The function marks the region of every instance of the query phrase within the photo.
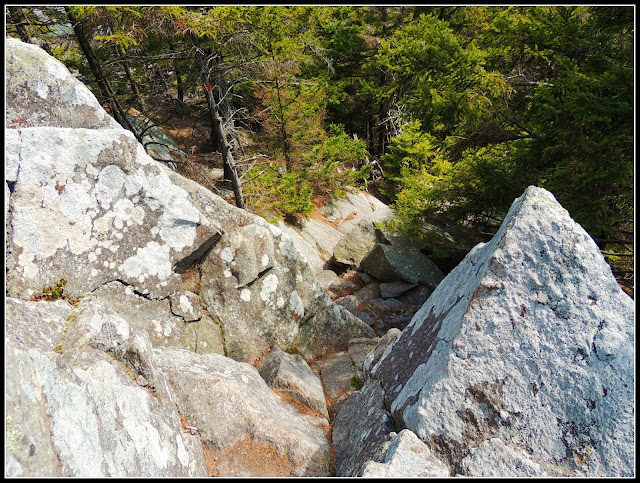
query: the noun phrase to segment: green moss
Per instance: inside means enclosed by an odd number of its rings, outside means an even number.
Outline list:
[[[54,285],[46,287],[43,291],[43,298],[46,300],[56,300],[62,298],[64,290],[64,286],[66,285],[67,281],[64,275],[60,280],[56,281]]]
[[[62,347],[67,335],[72,322],[76,319],[77,315],[77,311],[74,309],[69,315],[66,320],[66,322],[61,334],[60,340],[59,341],[55,348],[55,353],[62,353]]]
[[[364,383],[362,379],[357,375],[353,375],[350,380],[350,385],[356,390],[360,390],[363,386]]]

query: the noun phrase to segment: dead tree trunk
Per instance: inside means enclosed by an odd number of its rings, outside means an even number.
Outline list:
[[[225,119],[224,114],[231,116],[230,108],[226,110],[230,112],[221,113],[221,108],[228,99],[230,89],[227,88],[219,93],[219,100],[214,97],[214,89],[209,81],[210,77],[209,61],[211,60],[211,56],[205,58],[204,53],[200,50],[197,57],[200,70],[201,78],[203,85],[205,89],[211,126],[211,134],[212,140],[220,149],[223,159],[225,178],[230,180],[231,182],[237,207],[245,209],[245,204],[242,189],[242,184],[240,178],[236,161],[237,155],[231,133],[225,128],[225,124],[230,122],[232,119]],[[222,82],[221,84],[228,87],[227,83]]]
[[[82,23],[75,15],[72,11],[65,7],[68,18],[72,25],[77,40],[83,53],[86,58],[93,76],[104,96],[107,97],[112,115],[119,124],[133,133],[138,139],[138,135],[133,126],[127,118],[124,111],[104,74],[89,42]]]

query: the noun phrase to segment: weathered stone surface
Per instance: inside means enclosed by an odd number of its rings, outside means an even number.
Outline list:
[[[261,376],[270,387],[291,398],[300,402],[312,410],[328,419],[329,417],[322,383],[303,358],[299,355],[290,355],[276,348],[261,360],[258,370]]]
[[[10,237],[7,241],[15,269],[7,275],[8,294],[27,297],[64,277],[68,280],[64,291],[73,297],[89,291],[103,283],[118,279],[132,285],[138,292],[159,298],[178,290],[180,279],[172,270],[174,264],[195,250],[217,231],[187,199],[187,193],[171,183],[168,177],[144,151],[131,134],[121,129],[98,130],[39,127],[7,130],[8,155],[17,157],[17,179],[10,197]]]
[[[177,292],[170,295],[171,312],[175,315],[181,317],[186,322],[191,322],[199,320],[203,315],[202,309],[197,294],[187,291]]]
[[[359,224],[355,225],[351,230],[343,236],[333,248],[333,259],[338,263],[354,267],[358,267],[362,261],[374,247],[377,242],[374,226],[372,221],[368,219],[362,219]]]
[[[326,260],[322,259],[319,254],[316,242],[312,243],[303,237],[299,231],[292,226],[280,220],[275,226],[277,227],[290,237],[300,255],[304,257],[308,261],[316,275],[317,275],[323,272]]]
[[[365,466],[368,461],[380,461],[386,449],[386,445],[391,438],[395,427],[392,419],[384,406],[384,392],[378,381],[371,380],[367,382],[361,390],[353,393],[341,406],[340,410],[333,423],[332,440],[335,448],[336,460],[336,476],[360,476]]]
[[[380,280],[386,282],[402,280],[411,283],[423,283],[433,289],[441,282],[444,276],[435,263],[420,252],[417,248],[410,246],[389,245],[377,243],[360,265],[360,268]]]
[[[379,478],[390,477],[394,478],[439,477],[446,477],[450,476],[449,470],[415,434],[405,428],[394,437],[383,457],[382,462],[368,461],[365,465],[362,473],[362,477]]]
[[[377,337],[375,338],[359,338],[350,340],[348,344],[348,352],[357,374],[361,379],[363,376],[363,364],[368,355],[373,352],[373,351],[381,339]]]
[[[522,449],[509,446],[500,438],[492,438],[482,442],[479,446],[472,449],[469,455],[460,462],[461,471],[464,475],[472,477],[502,477],[506,475],[513,477],[549,477],[540,463],[535,461],[527,452]]]
[[[291,476],[327,476],[329,468],[329,447],[323,428],[324,418],[303,415],[271,391],[256,369],[246,363],[238,362],[217,354],[195,354],[185,350],[169,348],[158,348],[153,351],[156,366],[166,377],[179,410],[190,425],[196,428],[209,449],[219,460],[216,466],[219,476],[229,476],[220,471],[226,467],[223,460],[232,456],[233,452],[224,451],[248,440],[254,444],[247,446],[246,451],[262,451],[266,447],[283,457]]]
[[[5,40],[6,106],[6,127],[17,128],[28,126],[51,126],[96,129],[120,129],[119,124],[109,116],[86,86],[73,77],[65,66],[38,47],[7,36]]]
[[[339,198],[332,198],[324,208],[327,219],[336,224],[338,231],[345,234],[333,248],[333,256],[335,261],[347,265],[358,267],[362,261],[374,247],[378,239],[376,232],[376,224],[392,220],[396,216],[392,209],[368,193],[348,189],[346,196]]]
[[[57,354],[54,350],[60,339],[64,339],[69,326],[77,323],[71,306],[65,302],[26,302],[9,298],[6,325],[6,379],[5,384],[7,455],[4,476],[73,477],[206,476],[206,470],[202,448],[196,438],[182,432],[174,404],[162,402],[136,383],[122,365],[96,346],[82,344],[79,337],[74,339],[78,343]],[[99,335],[114,328],[110,342],[126,342],[126,325],[99,311],[94,311],[82,324],[84,328],[79,331],[89,343]]]
[[[94,296],[116,311],[127,320],[133,330],[147,335],[153,346],[173,346],[182,347],[186,344],[184,332],[185,326],[184,319],[173,314],[170,298],[156,300],[139,295],[131,286],[115,281],[101,285],[92,292]]]
[[[183,163],[188,160],[188,156],[168,133],[162,128],[133,108],[129,108],[127,112],[127,118],[138,136],[145,150],[153,159],[164,163],[172,169],[176,170],[179,163]]]
[[[499,231],[489,243],[475,247],[458,267],[439,285],[402,334],[387,349],[370,373],[384,386],[386,402],[398,426],[410,429],[453,469],[477,447],[494,438],[502,440],[505,449],[489,458],[488,442],[465,462],[469,471],[485,472],[515,458],[512,448],[521,448],[530,462],[538,463],[548,475],[632,476],[634,472],[634,411],[633,407],[634,309],[632,300],[621,290],[595,243],[546,190],[530,187],[514,202]]]
[[[184,331],[185,342],[184,347],[185,348],[199,354],[214,353],[225,355],[224,346],[224,341],[222,333],[222,328],[209,316],[204,315],[198,321],[186,324]]]
[[[356,375],[356,371],[348,351],[340,351],[327,356],[314,362],[313,369],[319,372],[327,396],[333,405],[347,398],[354,390],[351,383],[352,377]],[[337,412],[334,407],[334,416]]]
[[[322,295],[319,291],[309,264],[299,256],[291,240],[276,228],[254,223],[229,231],[220,241],[202,264],[202,297],[209,311],[220,321],[224,328],[226,354],[237,360],[252,362],[275,346],[288,352],[296,338],[300,322],[314,315]]]
[[[315,218],[309,218],[301,221],[300,234],[316,251],[320,257],[325,263],[331,259],[335,247],[343,236],[337,229],[322,221]]]
[[[319,356],[328,350],[336,350],[345,346],[350,338],[370,334],[360,321],[332,309],[334,305],[317,281],[313,268],[305,257],[297,250],[294,238],[263,219],[231,205],[196,183],[181,177],[166,168],[169,179],[188,193],[190,202],[207,217],[209,223],[226,233],[201,261],[201,296],[207,309],[224,328],[225,352],[230,358],[252,363],[275,346],[286,352],[292,352],[293,347],[301,347],[303,356],[308,359]],[[324,339],[313,336],[319,327],[336,328],[331,337]]]
[[[349,340],[361,337],[372,338],[376,336],[374,331],[365,323],[350,313],[344,308],[332,302],[319,309],[312,319],[300,326],[298,334],[292,347],[307,360],[341,349],[346,349]]]
[[[355,227],[359,226],[363,227],[363,219],[373,228],[373,223],[387,221],[392,219],[395,215],[392,209],[370,194],[350,188],[346,188],[347,194],[343,197],[335,197],[330,199],[323,208],[326,218],[337,226],[338,231],[344,234],[351,232]],[[369,231],[368,227],[364,230]]]
[[[336,280],[338,276],[334,271],[330,270],[323,270],[317,274],[316,279],[318,284],[323,290],[328,291],[329,286]]]
[[[415,283],[410,283],[402,281],[392,281],[394,282],[380,283],[380,293],[382,298],[393,298],[398,296],[419,285]]]
[[[372,368],[373,368],[382,357],[389,346],[399,337],[402,332],[396,328],[391,328],[381,337],[372,351],[368,353],[363,362],[362,367],[363,374],[366,379],[368,379]]]

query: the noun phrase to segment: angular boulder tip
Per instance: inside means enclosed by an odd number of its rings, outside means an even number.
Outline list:
[[[506,468],[514,458],[524,461],[531,472],[540,465],[548,475],[629,476],[634,473],[634,308],[632,299],[622,291],[595,242],[546,189],[531,186],[514,202],[493,240],[479,245],[440,283],[403,332],[371,367],[369,376],[383,384],[385,403],[398,427],[407,428],[447,460],[451,471],[461,468],[473,477],[481,459],[492,458],[494,468]],[[461,462],[482,441],[495,437],[490,454],[480,450]]]

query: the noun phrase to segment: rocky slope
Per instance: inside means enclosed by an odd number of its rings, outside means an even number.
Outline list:
[[[259,460],[279,462],[272,470],[279,475],[328,475],[331,458],[326,414],[303,414],[269,388],[254,365],[273,349],[300,353],[309,360],[345,348],[351,338],[376,336],[369,326],[332,301],[317,283],[313,271],[286,234],[262,219],[230,205],[216,195],[153,161],[130,133],[114,123],[90,92],[60,63],[35,46],[7,38],[7,115],[5,176],[7,347],[7,475],[15,476],[157,476],[239,475],[266,470]],[[244,459],[235,453],[242,446]]]
[[[410,323],[386,349],[372,353],[363,363],[368,379],[358,396],[347,399],[332,428],[339,476],[384,476],[396,471],[403,475],[526,476],[633,476],[635,471],[634,356],[634,307],[632,299],[622,291],[593,240],[545,190],[530,186],[513,204],[497,235],[488,243],[477,247],[441,282]]]
[[[620,291],[595,244],[548,192],[531,187],[513,206],[498,235],[488,244],[476,247],[447,277],[409,241],[375,228],[393,213],[367,194],[354,192],[325,206],[321,219],[312,218],[299,227],[271,223],[230,205],[210,191],[151,159],[133,136],[110,118],[86,87],[40,48],[7,38],[7,120],[5,157],[6,287],[5,476],[330,476],[525,476],[632,476],[634,471],[633,308],[631,299]]]

